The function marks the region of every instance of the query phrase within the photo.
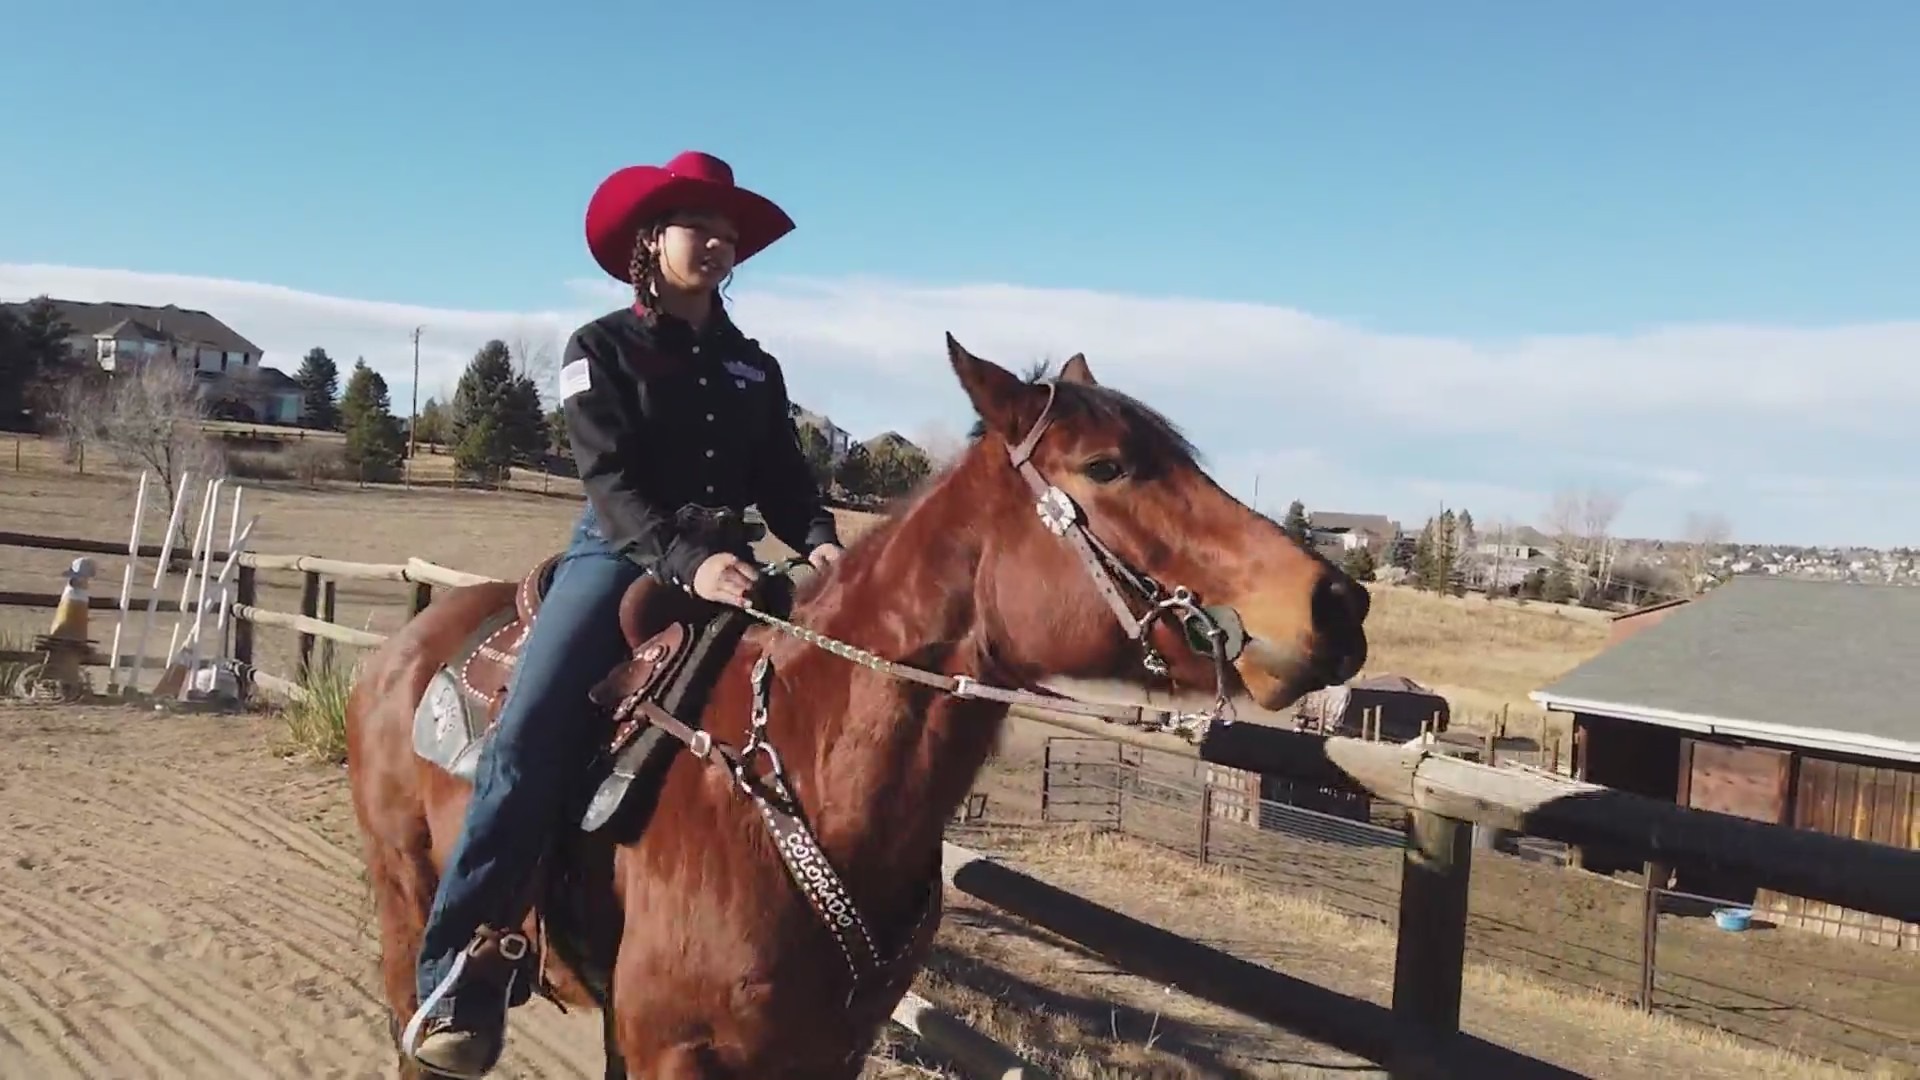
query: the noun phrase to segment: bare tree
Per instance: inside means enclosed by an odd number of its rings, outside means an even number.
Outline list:
[[[530,378],[543,395],[557,401],[557,366],[552,336],[530,333],[523,328],[516,332],[509,345],[509,350],[517,374]]]
[[[68,383],[63,399],[61,426],[68,436],[108,450],[125,465],[151,470],[166,499],[161,513],[169,515],[181,492],[181,480],[188,471],[205,480],[225,474],[225,456],[201,427],[209,412],[193,371],[165,358],[115,371],[109,379],[77,378]]]
[[[1691,597],[1699,594],[1707,574],[1706,570],[1718,547],[1728,542],[1731,536],[1731,525],[1725,516],[1716,512],[1691,512],[1685,517],[1678,566],[1683,596]]]
[[[1584,568],[1592,587],[1603,592],[1607,588],[1616,551],[1610,530],[1621,508],[1622,498],[1616,493],[1595,487],[1578,491],[1563,490],[1556,493],[1543,522],[1545,531],[1553,538],[1558,555],[1569,567]]]

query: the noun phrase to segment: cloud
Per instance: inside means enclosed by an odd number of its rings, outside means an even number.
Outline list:
[[[1385,512],[1415,523],[1444,505],[1469,507],[1477,518],[1537,522],[1554,489],[1599,484],[1624,495],[1621,531],[1673,536],[1690,510],[1723,512],[1741,537],[1783,541],[1900,544],[1920,535],[1920,506],[1903,505],[1899,463],[1920,460],[1920,320],[1817,327],[1698,324],[1609,333],[1472,340],[1373,330],[1281,306],[988,284],[937,287],[872,278],[755,280],[732,290],[738,321],[783,361],[795,396],[863,437],[883,431],[963,431],[971,419],[944,360],[942,333],[1010,367],[1084,351],[1098,378],[1151,400],[1191,433],[1224,484],[1247,498],[1258,475],[1261,505],[1282,509],[1295,496],[1318,508]],[[0,264],[0,299],[40,294],[205,307],[265,348],[269,362],[290,371],[317,344],[347,365],[361,355],[386,376],[401,404],[411,384],[411,328],[423,324],[421,393],[443,395],[484,340],[528,336],[556,348],[573,327],[625,301],[611,281],[564,282],[564,306],[520,311],[464,311],[319,295],[265,284],[93,268]]]

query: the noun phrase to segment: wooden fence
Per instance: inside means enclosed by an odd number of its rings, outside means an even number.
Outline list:
[[[950,887],[1088,948],[1131,972],[1178,986],[1192,995],[1384,1064],[1396,1076],[1479,1075],[1560,1077],[1576,1075],[1462,1033],[1459,1028],[1474,825],[1573,844],[1605,842],[1638,852],[1656,866],[1695,865],[1738,874],[1776,891],[1920,923],[1920,853],[1699,810],[1528,769],[1500,768],[1447,756],[1430,748],[1299,733],[1253,723],[1215,725],[1201,744],[1063,713],[1020,708],[1023,717],[1083,734],[1314,785],[1355,788],[1408,808],[1391,1009],[1356,1000],[1156,928],[957,845],[945,844],[944,872]],[[377,644],[383,637],[326,620],[329,579],[389,580],[411,585],[410,611],[428,603],[432,588],[492,580],[414,559],[399,565],[246,552],[241,554],[231,653],[263,690],[299,694],[298,681],[251,669],[253,625],[283,626],[300,634],[300,664],[307,665],[317,638],[359,648]],[[301,613],[263,611],[253,604],[257,571],[294,571],[305,575]],[[950,1036],[959,1023],[930,1023],[932,1005],[909,998],[894,1015],[906,1027]],[[938,1048],[951,1054],[979,1053],[982,1036],[972,1035]]]

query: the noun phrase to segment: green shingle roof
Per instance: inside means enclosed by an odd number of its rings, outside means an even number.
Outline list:
[[[1708,720],[1729,734],[1920,761],[1920,698],[1908,687],[1920,666],[1920,588],[1801,580],[1744,574],[1665,616],[1662,621],[1609,648],[1531,696],[1551,708],[1614,715],[1677,727],[1696,727]]]

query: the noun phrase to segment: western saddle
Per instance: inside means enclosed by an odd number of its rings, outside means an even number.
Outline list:
[[[619,624],[630,655],[593,686],[588,699],[608,713],[631,697],[653,702],[695,728],[708,689],[747,626],[748,617],[737,609],[703,600],[648,573],[628,587],[619,605]],[[481,641],[455,673],[466,691],[485,707],[484,731],[493,728],[504,704],[515,665],[549,589],[561,557],[557,552],[538,563],[518,582],[511,615]],[[791,602],[792,580],[783,575],[763,576],[755,603],[784,615]],[[647,722],[643,712],[633,709],[614,729],[603,751],[618,756]]]

